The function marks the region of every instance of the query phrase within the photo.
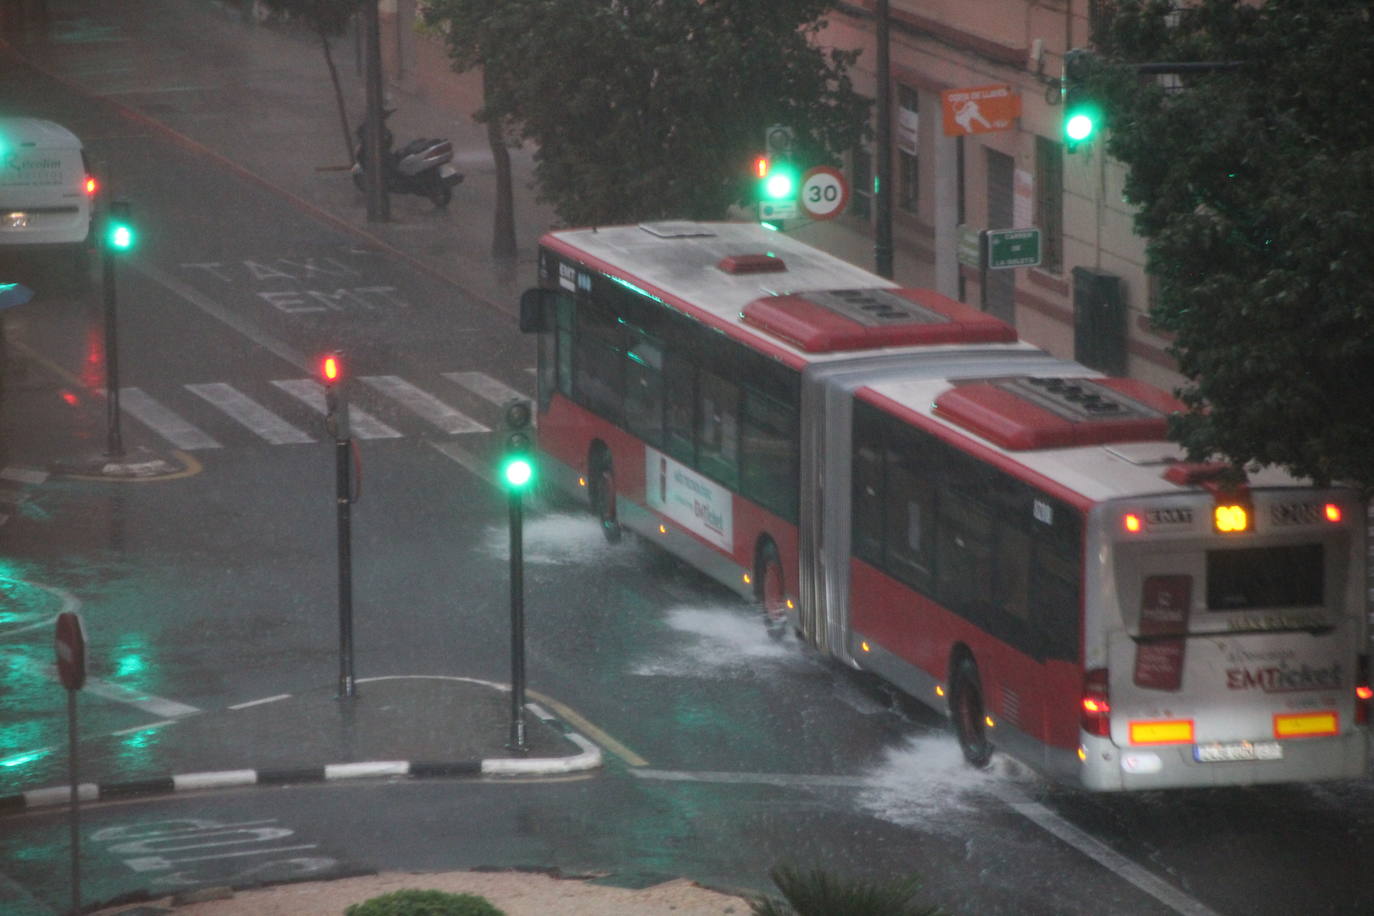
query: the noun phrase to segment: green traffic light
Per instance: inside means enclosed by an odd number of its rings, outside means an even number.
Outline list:
[[[120,223],[111,225],[108,235],[109,244],[114,249],[122,251],[130,250],[134,246],[135,235],[131,225]]]
[[[532,481],[534,474],[532,463],[525,457],[512,457],[506,461],[502,469],[502,476],[507,485],[513,489],[521,489],[525,487]]]
[[[1065,134],[1069,140],[1077,142],[1085,141],[1091,137],[1095,128],[1095,121],[1091,114],[1079,112],[1069,116],[1065,122],[1064,128]]]
[[[782,200],[792,197],[794,193],[794,184],[792,176],[787,172],[775,171],[764,181],[764,191],[767,198],[775,200]]]

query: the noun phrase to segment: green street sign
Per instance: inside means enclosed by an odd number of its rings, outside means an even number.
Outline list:
[[[1041,263],[1040,229],[1036,228],[1005,230],[987,230],[988,248],[988,269],[1004,269],[1036,266]]]

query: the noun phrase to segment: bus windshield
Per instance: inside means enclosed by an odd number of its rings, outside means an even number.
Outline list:
[[[1280,608],[1319,607],[1324,606],[1324,551],[1321,543],[1246,548],[1206,551],[1206,592],[1208,611],[1234,611]]]

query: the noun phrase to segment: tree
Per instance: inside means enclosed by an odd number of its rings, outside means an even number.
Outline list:
[[[520,75],[536,48],[530,40],[530,29],[538,20],[531,15],[536,4],[514,0],[431,0],[423,6],[423,24],[433,34],[437,34],[445,41],[453,68],[457,73],[480,67],[483,81],[483,107],[473,115],[477,121],[485,124],[495,167],[497,188],[493,230],[492,254],[499,258],[513,258],[517,250],[514,228],[513,188],[510,147],[518,135],[514,113],[519,109],[513,96],[520,83]]]
[[[338,72],[332,54],[330,39],[343,34],[350,20],[368,0],[261,0],[265,5],[274,10],[305,22],[319,37],[324,58],[329,71],[334,91],[346,152],[351,162],[354,146]]]
[[[1367,116],[1369,94],[1374,90],[1374,21],[1369,3],[1322,0],[1272,0],[1259,6],[1239,0],[1206,0],[1178,9],[1171,0],[1122,0],[1106,4],[1093,41],[1106,65],[1091,78],[1106,107],[1109,153],[1129,167],[1124,194],[1138,209],[1135,227],[1147,241],[1148,270],[1158,279],[1159,296],[1151,312],[1152,324],[1173,336],[1172,351],[1189,383],[1180,392],[1190,409],[1172,430],[1194,459],[1220,455],[1235,465],[1274,464],[1321,483],[1344,480],[1374,489],[1374,230],[1374,120]],[[1239,66],[1182,75],[1176,90],[1139,76],[1133,64],[1146,61],[1234,61]]]
[[[833,162],[836,154],[853,146],[864,136],[867,102],[853,91],[848,73],[859,52],[821,49],[814,41],[829,3],[818,0],[621,0],[599,4],[565,0],[434,0],[430,21],[449,20],[450,51],[458,70],[475,64],[475,56],[456,53],[452,42],[462,26],[484,19],[480,8],[497,8],[482,34],[481,64],[500,73],[499,85],[488,95],[484,116],[506,118],[537,146],[535,178],[541,195],[570,224],[595,224],[663,218],[718,218],[751,195],[750,159],[763,148],[765,128],[776,123],[794,128],[798,164]]]

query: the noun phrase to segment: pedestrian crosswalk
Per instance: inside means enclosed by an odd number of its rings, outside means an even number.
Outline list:
[[[306,444],[329,438],[321,422],[327,411],[325,391],[321,383],[309,377],[236,384],[225,381],[188,383],[151,392],[135,385],[120,388],[120,410],[175,448],[190,451],[212,450],[243,442],[274,445]],[[413,435],[461,436],[489,432],[498,408],[514,397],[529,397],[514,387],[481,371],[442,372],[429,384],[391,375],[359,376],[349,390],[349,432],[356,439],[395,439]],[[471,414],[487,417],[486,423]]]

